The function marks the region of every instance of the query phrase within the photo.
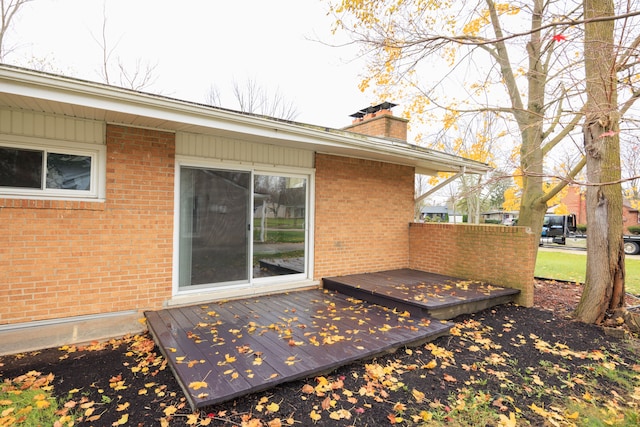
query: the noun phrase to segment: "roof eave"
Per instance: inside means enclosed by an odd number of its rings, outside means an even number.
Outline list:
[[[465,169],[467,173],[485,173],[493,169],[486,164],[401,142],[356,134],[345,131],[263,117],[116,87],[13,67],[0,65],[0,93],[45,100],[51,102],[83,107],[96,111],[116,113],[122,118],[146,117],[155,119],[164,130],[181,131],[197,130],[205,133],[209,130],[238,135],[248,135],[279,145],[302,147],[330,154],[350,156],[413,166],[417,172],[432,175],[438,172],[454,172]]]

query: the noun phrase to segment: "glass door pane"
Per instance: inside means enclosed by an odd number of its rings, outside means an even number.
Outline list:
[[[179,273],[179,285],[183,289],[199,285],[226,284],[233,282],[249,282],[249,247],[248,234],[251,172],[232,171],[187,167],[181,167],[180,174]]]
[[[253,248],[253,270],[254,278],[305,273],[306,265],[306,216],[307,194],[307,179],[302,177],[292,177],[273,175],[254,175]]]

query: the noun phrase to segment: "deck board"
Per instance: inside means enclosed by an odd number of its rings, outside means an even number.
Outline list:
[[[360,359],[365,359],[395,348],[436,338],[448,332],[453,324],[436,321],[423,321],[419,318],[405,317],[388,309],[331,292],[319,290],[309,290],[277,295],[167,309],[145,313],[151,333],[179,382],[191,406],[195,409],[226,401],[250,393],[264,390],[284,382],[308,377],[332,370]],[[192,383],[207,383],[196,391]],[[262,361],[260,365],[254,364],[259,354]]]
[[[324,287],[338,292],[375,303],[382,304],[411,312],[415,316],[429,316],[439,319],[450,319],[460,314],[478,311],[485,308],[510,301],[519,291],[515,289],[504,288],[482,282],[462,279],[431,273],[408,269],[401,269],[388,271],[323,278]]]

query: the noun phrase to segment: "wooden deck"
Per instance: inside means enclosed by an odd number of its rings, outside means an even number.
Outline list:
[[[428,316],[437,319],[451,319],[462,314],[477,312],[495,305],[503,304],[512,301],[520,290],[499,287],[481,282],[459,279],[448,276],[408,269],[400,269],[388,271],[324,278],[323,283],[324,288],[329,289],[364,300],[400,310],[410,312],[413,316],[420,317]]]
[[[192,408],[200,408],[270,388],[278,384],[327,372],[361,359],[366,359],[402,346],[423,343],[448,333],[453,324],[442,320],[510,301],[520,291],[413,270],[405,269],[382,272],[335,277],[323,279],[324,291],[320,289],[168,309],[146,313],[149,329],[181,386]]]
[[[407,317],[408,313],[395,313],[391,310],[341,295],[320,290],[311,290],[256,298],[169,309],[145,313],[150,331],[168,362],[192,407],[200,408],[273,387],[278,384],[319,374],[361,359],[365,359],[405,345],[418,344],[448,333],[452,323]]]

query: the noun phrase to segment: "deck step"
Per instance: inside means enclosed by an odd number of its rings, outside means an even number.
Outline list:
[[[409,269],[401,269],[378,272],[323,278],[323,287],[327,289],[390,308],[408,312],[417,317],[427,316],[443,320],[448,320],[460,315],[477,312],[493,306],[511,302],[520,291],[516,289],[505,288],[481,282],[455,278],[438,274]]]

